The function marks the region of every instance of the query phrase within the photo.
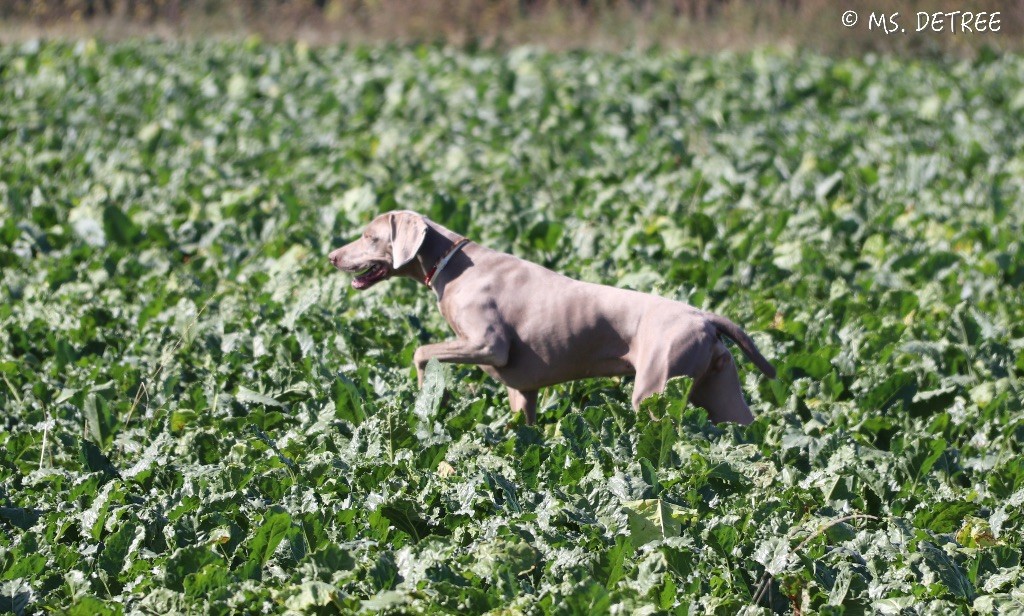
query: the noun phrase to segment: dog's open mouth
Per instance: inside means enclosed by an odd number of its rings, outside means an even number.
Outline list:
[[[378,282],[386,277],[388,273],[388,269],[386,265],[378,263],[373,265],[357,274],[351,283],[353,288],[358,290],[362,290],[367,288]]]

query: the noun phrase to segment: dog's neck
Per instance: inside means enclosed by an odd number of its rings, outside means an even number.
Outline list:
[[[433,271],[435,277],[442,272],[435,270],[441,262],[463,237],[439,225],[429,223],[426,236],[416,257],[410,264],[414,266],[406,275],[425,283],[426,277]],[[451,258],[444,270],[447,276],[455,275],[463,268],[457,268],[455,263],[458,259],[458,253]]]

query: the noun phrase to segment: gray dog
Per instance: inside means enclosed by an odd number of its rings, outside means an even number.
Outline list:
[[[636,410],[644,398],[663,390],[669,377],[686,375],[694,380],[689,399],[707,410],[712,421],[748,424],[754,419],[743,397],[735,365],[720,336],[729,337],[768,378],[774,378],[776,372],[741,328],[725,317],[704,312],[686,304],[643,293],[574,280],[517,257],[485,248],[412,211],[393,211],[374,218],[360,238],[330,253],[329,259],[336,268],[356,275],[351,285],[360,291],[395,275],[411,277],[434,289],[442,314],[456,334],[456,340],[420,346],[413,356],[421,384],[428,360],[476,365],[507,386],[512,410],[524,411],[527,424],[535,423],[538,389],[555,384],[588,377],[636,375],[632,403]]]

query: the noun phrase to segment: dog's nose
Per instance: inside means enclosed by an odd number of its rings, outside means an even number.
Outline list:
[[[334,267],[338,267],[338,260],[337,262],[338,256],[337,251],[332,251],[328,256],[328,258],[330,262]]]

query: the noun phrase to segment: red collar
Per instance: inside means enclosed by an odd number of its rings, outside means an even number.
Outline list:
[[[424,279],[424,283],[429,287],[432,281],[444,268],[452,257],[470,241],[466,238],[461,238],[450,247],[427,273]]]

